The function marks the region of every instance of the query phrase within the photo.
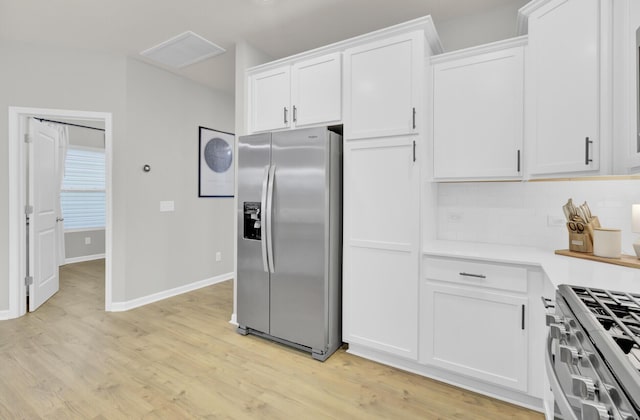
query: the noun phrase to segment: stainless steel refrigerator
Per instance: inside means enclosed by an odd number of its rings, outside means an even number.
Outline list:
[[[327,127],[321,127],[243,136],[239,138],[238,153],[238,189],[237,310],[238,332],[242,334],[254,334],[310,352],[315,359],[325,361],[341,344],[342,169],[342,137]]]

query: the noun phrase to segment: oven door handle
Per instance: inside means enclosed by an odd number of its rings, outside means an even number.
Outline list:
[[[552,358],[552,345],[553,339],[549,334],[547,337],[547,342],[545,356],[545,365],[548,378],[554,397],[555,402],[560,410],[562,415],[562,418],[566,420],[578,420],[565,394],[561,387],[554,368]]]

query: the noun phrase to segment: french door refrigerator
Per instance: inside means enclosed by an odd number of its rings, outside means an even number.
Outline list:
[[[315,359],[325,361],[341,344],[342,167],[342,137],[327,127],[319,127],[243,136],[239,138],[238,153],[238,189],[237,310],[238,332],[244,335],[251,333],[310,352]]]

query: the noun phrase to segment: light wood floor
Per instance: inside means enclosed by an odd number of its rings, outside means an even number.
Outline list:
[[[492,419],[542,419],[542,415],[350,355],[341,349],[323,364],[308,355],[252,336],[239,336],[228,322],[232,309],[232,282],[226,282],[130,311],[119,313],[104,313],[104,263],[99,261],[64,266],[61,271],[61,291],[38,310],[19,319],[0,322],[0,419],[110,419],[153,418],[176,419],[202,418],[261,419]]]

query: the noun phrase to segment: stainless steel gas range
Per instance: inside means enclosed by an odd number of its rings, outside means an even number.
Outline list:
[[[547,343],[546,366],[556,405],[557,418],[590,420],[611,419],[640,419],[640,295],[578,286],[560,285],[556,294],[555,313],[546,315],[549,332]]]

